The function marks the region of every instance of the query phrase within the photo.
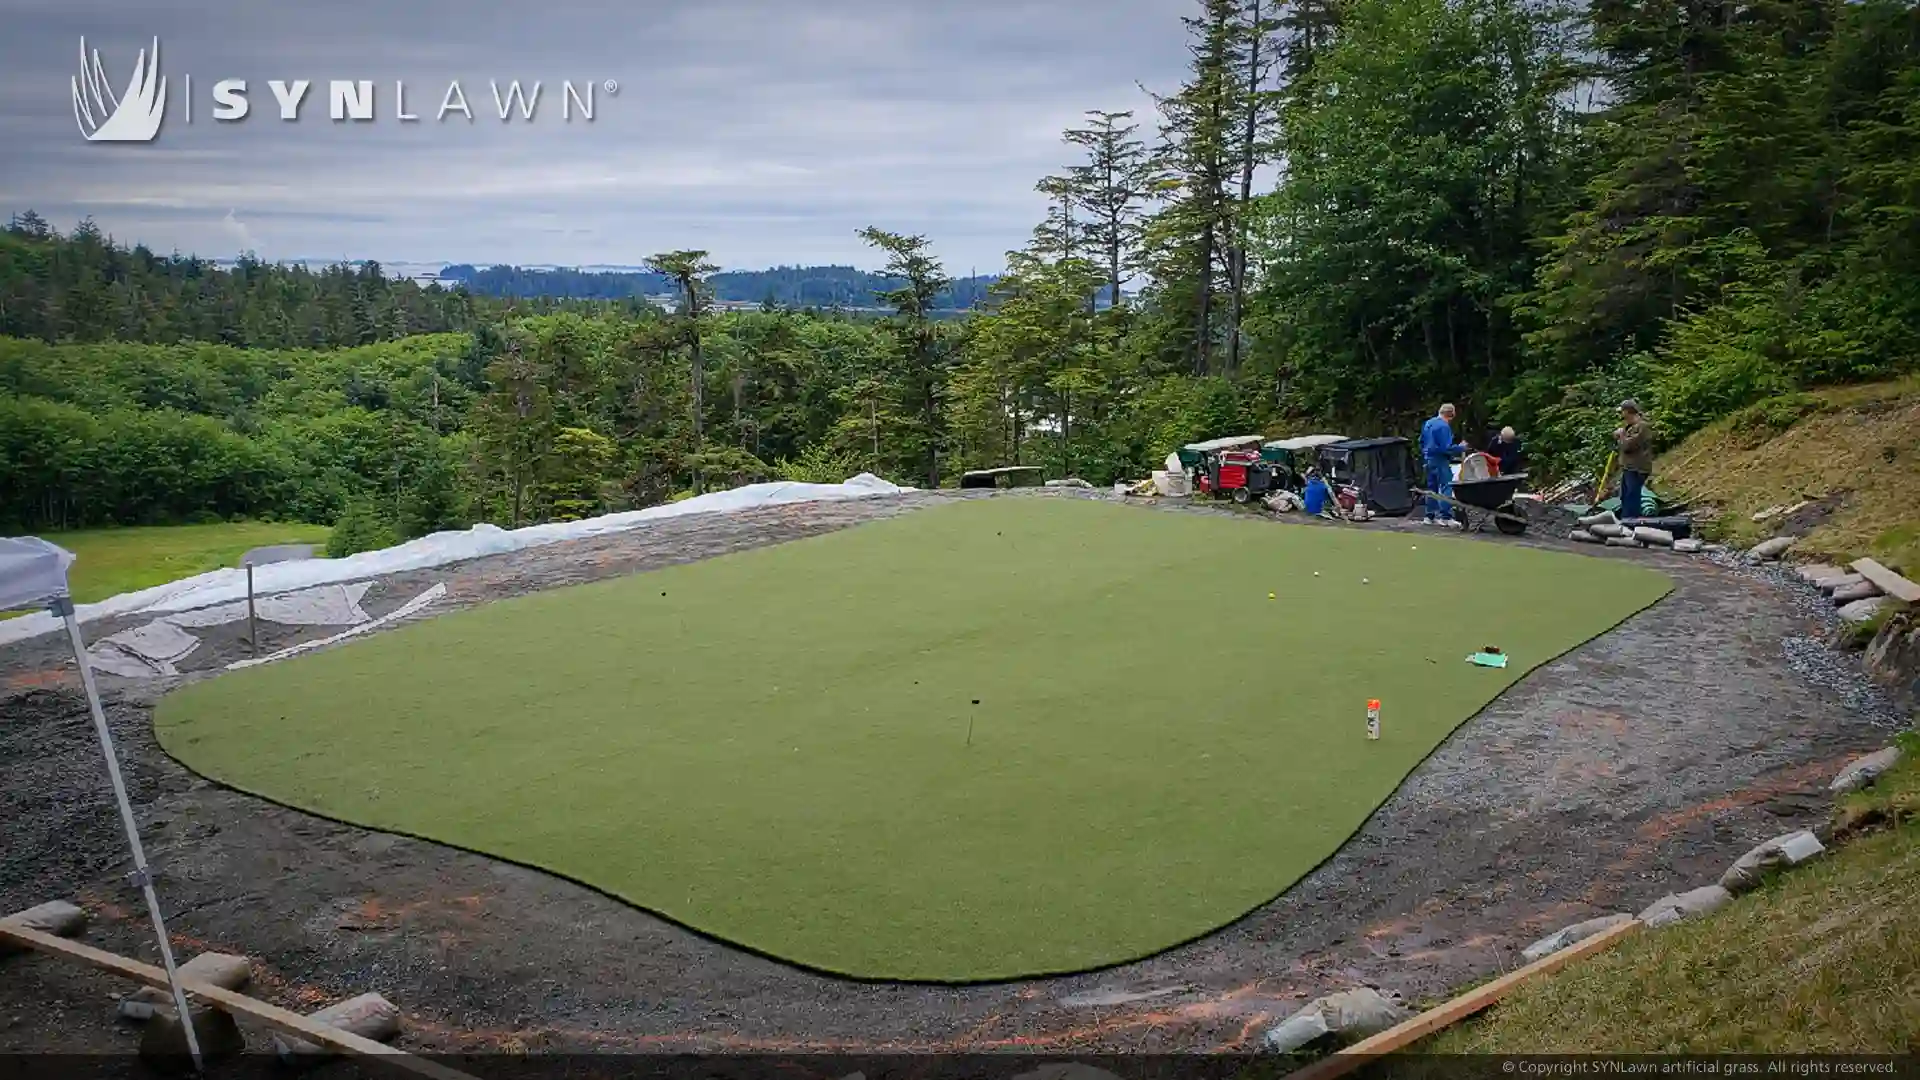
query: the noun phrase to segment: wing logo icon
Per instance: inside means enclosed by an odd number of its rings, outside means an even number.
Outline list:
[[[165,77],[159,73],[159,44],[156,36],[149,48],[140,52],[124,92],[116,96],[103,68],[98,50],[89,51],[83,37],[80,44],[81,72],[70,80],[76,122],[84,138],[94,142],[151,142],[157,135],[163,121],[167,90]]]

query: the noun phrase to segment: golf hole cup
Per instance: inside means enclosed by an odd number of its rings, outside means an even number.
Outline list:
[[[1378,699],[1372,699],[1367,702],[1367,739],[1376,741],[1380,736],[1380,718],[1381,704]]]

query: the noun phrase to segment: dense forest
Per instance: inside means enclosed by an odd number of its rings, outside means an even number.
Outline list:
[[[1605,0],[1562,7],[1540,0],[1198,0],[1185,25],[1191,65],[1149,116],[1097,111],[1063,137],[1063,169],[1036,182],[1051,207],[975,312],[937,318],[954,287],[932,238],[864,229],[877,261],[879,319],[774,299],[763,311],[714,310],[723,279],[705,251],[662,252],[648,260],[649,286],[682,298],[672,314],[629,298],[502,298],[386,280],[374,266],[317,273],[247,262],[230,271],[112,243],[86,222],[65,235],[21,213],[0,240],[0,516],[25,529],[253,515],[336,522],[352,547],[487,519],[504,525],[587,515],[769,476],[837,480],[864,468],[909,484],[950,483],[961,468],[1023,462],[1098,482],[1141,474],[1179,442],[1252,430],[1408,431],[1441,400],[1459,403],[1470,435],[1497,421],[1518,427],[1546,471],[1595,468],[1621,396],[1638,396],[1668,443],[1731,411],[1779,402],[1800,388],[1915,370],[1920,347],[1920,18],[1914,0]]]
[[[870,309],[878,305],[881,293],[901,287],[905,282],[845,266],[796,266],[757,271],[722,271],[709,275],[705,282],[714,301],[761,304],[769,308]],[[482,269],[466,264],[444,266],[438,275],[442,282],[481,296],[526,298],[545,297],[604,300],[673,294],[678,286],[669,276],[651,272],[586,271],[577,269],[536,269],[497,265]],[[988,300],[995,277],[978,275],[956,280],[937,295],[933,307],[943,312],[978,308]]]

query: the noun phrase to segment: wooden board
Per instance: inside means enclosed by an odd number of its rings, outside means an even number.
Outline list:
[[[471,1076],[396,1048],[318,1023],[296,1013],[199,980],[182,978],[181,985],[187,993],[234,1015],[249,1017],[271,1027],[343,1053],[366,1057],[380,1064],[432,1080],[475,1080]],[[168,986],[164,969],[82,944],[17,926],[0,923],[0,940],[7,940],[42,953],[78,960],[93,967],[162,989]]]
[[[1417,487],[1409,487],[1410,492],[1423,498],[1431,498],[1469,511],[1474,514],[1482,514],[1498,519],[1503,519],[1527,526],[1532,524],[1528,519],[1498,510],[1491,510],[1463,502],[1448,496],[1436,494]]]
[[[1853,561],[1851,568],[1879,588],[1883,593],[1910,604],[1920,604],[1920,586],[1869,558]]]
[[[1574,961],[1609,948],[1643,925],[1637,920],[1618,925],[1516,970],[1288,1075],[1285,1080],[1330,1080],[1367,1066],[1373,1059],[1397,1051],[1430,1034],[1447,1027],[1494,1004],[1527,979],[1554,971]]]

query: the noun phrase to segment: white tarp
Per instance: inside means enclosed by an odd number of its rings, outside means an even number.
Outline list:
[[[177,664],[199,646],[199,638],[185,631],[243,621],[248,617],[248,603],[244,600],[164,616],[98,640],[87,651],[94,667],[127,678],[178,675]],[[287,594],[257,598],[254,612],[261,621],[294,626],[364,626],[371,619],[359,605],[372,582],[327,585]]]
[[[76,558],[69,552],[37,537],[0,538],[0,611],[27,607],[65,593],[67,589],[66,569]],[[43,612],[37,621],[47,623],[38,632],[48,632],[58,627],[59,620]],[[7,623],[26,621],[20,618]]]
[[[558,522],[510,530],[484,524],[462,531],[436,533],[390,548],[357,554],[343,559],[315,559],[272,564],[254,569],[256,594],[276,593],[442,565],[559,542],[626,531],[658,520],[692,514],[733,511],[763,506],[850,499],[899,494],[913,490],[864,473],[841,484],[782,482],[756,484],[664,505],[571,522]],[[76,607],[79,620],[135,614],[179,612],[246,598],[248,577],[242,569],[225,569]],[[58,630],[61,622],[46,612],[0,621],[0,645]]]

